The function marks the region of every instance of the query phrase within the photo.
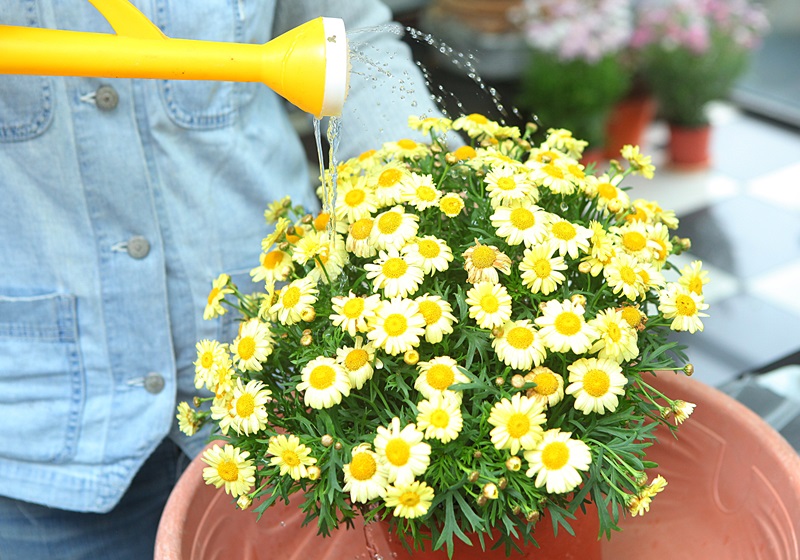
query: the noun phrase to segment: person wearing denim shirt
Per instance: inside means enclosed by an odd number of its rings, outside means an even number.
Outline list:
[[[177,430],[176,401],[193,400],[195,343],[202,339],[232,340],[237,325],[232,318],[201,319],[212,280],[225,271],[247,291],[250,271],[258,262],[261,238],[269,231],[262,214],[268,203],[286,196],[310,209],[318,209],[303,145],[290,121],[287,103],[263,84],[27,76],[0,76],[0,376],[0,411],[6,436],[0,448],[0,558],[151,558],[158,519],[169,492],[187,459],[202,450],[205,437],[187,438]],[[382,25],[391,20],[390,9],[374,0],[134,0],[134,4],[170,37],[260,43],[320,15],[344,18],[348,31]],[[341,132],[341,159],[408,134],[407,116],[437,113],[408,49],[395,33],[360,32],[357,39],[370,44],[369,56],[384,56],[386,75],[417,80],[415,91],[401,95],[392,79],[352,80]],[[3,0],[0,9],[1,24],[112,33],[105,19],[87,2],[79,0]],[[353,75],[371,72],[354,59]]]

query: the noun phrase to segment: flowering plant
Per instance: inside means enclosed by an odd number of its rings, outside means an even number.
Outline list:
[[[336,199],[322,194],[330,210],[313,217],[287,199],[272,204],[265,215],[277,225],[263,240],[261,262],[250,274],[266,284],[263,292],[244,295],[225,273],[215,281],[204,315],[211,318],[233,308],[242,314],[239,335],[228,343],[204,339],[197,344],[196,384],[214,395],[178,405],[180,429],[191,436],[205,421],[214,423],[213,439],[225,440],[204,452],[204,479],[259,512],[299,491],[306,495],[301,507],[323,535],[363,514],[366,520],[385,519],[417,545],[452,548],[454,537],[493,531],[511,547],[515,536],[530,541],[535,520],[547,513],[554,527],[567,527],[577,510],[596,503],[602,533],[611,534],[621,513],[643,514],[666,483],[660,476],[648,482],[645,449],[653,443],[655,426],[664,424],[675,430],[695,406],[662,394],[647,382],[653,370],[691,371],[680,345],[667,339],[671,330],[695,332],[703,329],[705,272],[698,261],[678,272],[668,259],[688,244],[669,233],[678,225],[674,214],[647,200],[630,200],[622,183],[629,174],[653,175],[651,160],[629,145],[622,151],[626,166],[616,162],[602,176],[589,173],[577,160],[586,144],[564,129],[550,130],[545,143],[531,146],[532,124],[523,132],[474,114],[451,121],[443,118],[410,119],[411,126],[431,136],[430,144],[403,139],[337,165]],[[449,152],[444,137],[452,129],[467,134],[470,144]]]
[[[575,135],[588,141],[591,146],[603,146],[606,122],[611,107],[629,91],[633,68],[632,61],[628,55],[628,46],[633,28],[630,0],[525,0],[512,15],[531,49],[530,61],[520,83],[520,105],[536,114],[540,121],[548,126],[558,125],[571,130]]]
[[[709,101],[725,98],[747,66],[750,53],[768,28],[764,6],[749,0],[642,0],[637,3],[637,26],[630,45],[640,53],[643,76],[659,103],[662,116],[670,123],[690,127],[704,126],[708,123],[705,108]]]

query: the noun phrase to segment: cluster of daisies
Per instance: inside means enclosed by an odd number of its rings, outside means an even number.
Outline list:
[[[603,485],[602,493],[633,514],[642,514],[666,483],[660,476],[649,483],[642,464],[644,441],[658,421],[676,426],[690,415],[695,405],[661,395],[643,377],[650,368],[691,371],[691,365],[653,350],[666,345],[669,331],[702,331],[707,273],[697,261],[678,270],[668,259],[689,245],[671,234],[678,220],[651,200],[631,200],[621,182],[630,174],[653,175],[651,160],[629,145],[620,153],[628,165],[613,160],[606,174],[593,174],[579,161],[586,144],[566,130],[549,130],[541,143],[533,144],[534,130],[503,126],[478,114],[451,120],[442,118],[410,119],[409,126],[431,137],[430,144],[404,139],[346,161],[326,173],[320,192],[324,210],[315,216],[293,206],[289,198],[271,204],[265,214],[275,229],[263,240],[260,262],[250,275],[265,286],[263,293],[243,295],[224,273],[213,284],[204,314],[209,320],[235,308],[242,314],[238,337],[228,343],[205,339],[197,344],[196,387],[214,395],[179,404],[179,427],[190,436],[210,419],[225,443],[205,450],[205,480],[232,495],[244,510],[256,499],[303,490],[319,508],[335,508],[346,519],[343,499],[401,519],[441,522],[452,503],[436,496],[455,491],[486,514],[486,531],[511,511],[524,522],[534,520],[545,507],[569,507],[569,495],[583,484]],[[599,418],[619,418],[617,428],[641,431],[627,434],[597,428]],[[470,142],[451,151],[446,140],[457,130]],[[592,465],[613,475],[589,477]],[[600,511],[606,529],[617,516]],[[505,508],[487,508],[500,499]]]

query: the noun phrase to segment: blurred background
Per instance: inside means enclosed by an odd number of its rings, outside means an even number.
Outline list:
[[[624,143],[637,144],[654,159],[657,175],[650,181],[637,176],[628,181],[630,198],[653,200],[676,213],[681,222],[676,234],[692,239],[692,249],[677,260],[681,264],[700,259],[712,278],[704,293],[709,307],[704,333],[674,335],[687,346],[697,379],[726,391],[761,415],[800,450],[800,5],[797,0],[437,0],[386,0],[397,22],[406,28],[405,39],[429,79],[431,92],[450,116],[475,112],[514,126],[536,119],[541,128],[567,128],[590,143],[584,162],[603,168]]]

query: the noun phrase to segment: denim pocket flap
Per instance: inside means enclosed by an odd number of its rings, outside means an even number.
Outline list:
[[[48,294],[34,297],[14,297],[0,296],[0,409],[8,431],[12,435],[0,449],[0,456],[21,461],[50,462],[64,462],[75,454],[84,399],[84,377],[77,337],[76,305],[75,296],[60,294]]]

